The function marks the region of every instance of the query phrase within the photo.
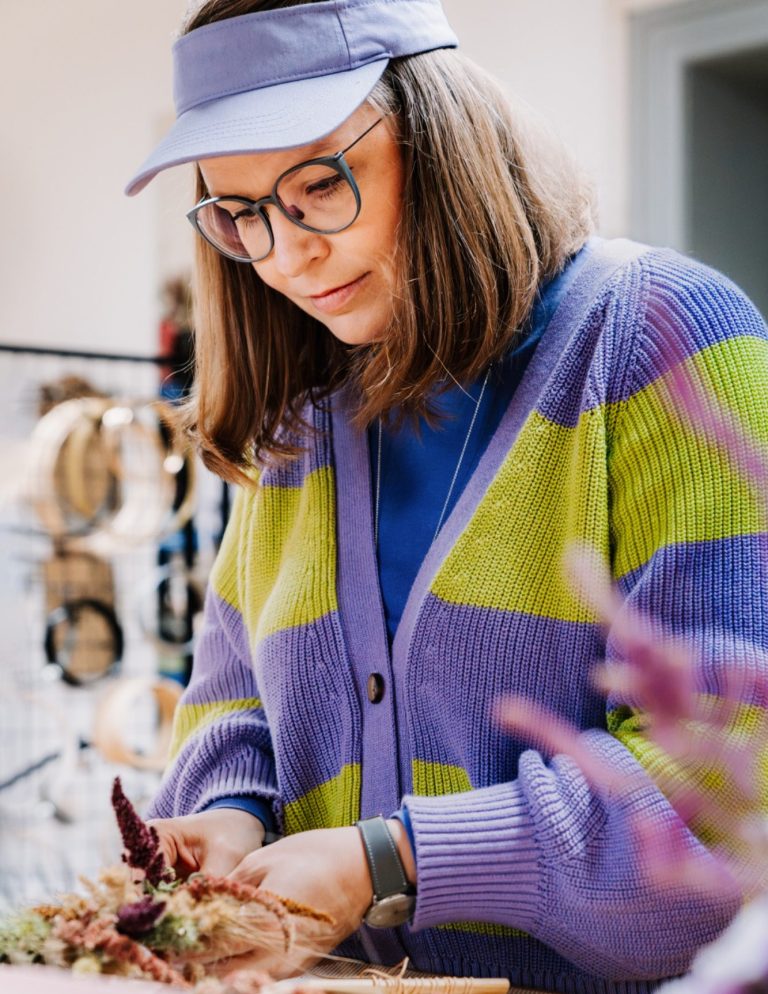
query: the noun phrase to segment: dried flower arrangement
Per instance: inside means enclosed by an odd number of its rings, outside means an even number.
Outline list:
[[[82,973],[94,973],[153,980],[189,989],[201,983],[211,992],[217,984],[205,979],[204,961],[225,957],[231,947],[240,946],[245,937],[252,946],[291,954],[294,940],[294,917],[309,917],[320,923],[332,924],[327,916],[266,891],[226,879],[197,874],[184,881],[176,879],[173,870],[165,865],[156,830],[142,821],[115,778],[111,799],[125,850],[122,864],[104,870],[96,883],[84,879],[85,894],[66,894],[59,903],[22,910],[0,926],[0,963],[50,965]]]

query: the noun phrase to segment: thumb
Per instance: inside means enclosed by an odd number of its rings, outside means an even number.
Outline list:
[[[164,860],[165,865],[179,871],[191,872],[195,869],[193,856],[185,845],[183,839],[170,832],[161,822],[149,821],[147,825],[155,829],[158,837],[159,848]]]
[[[238,855],[228,852],[224,849],[220,849],[209,847],[200,865],[201,871],[212,876],[230,876],[242,861]]]
[[[231,869],[228,875],[234,880],[241,883],[246,883],[254,887],[260,886],[267,874],[268,867],[262,858],[262,850],[257,850],[248,854],[234,866]]]

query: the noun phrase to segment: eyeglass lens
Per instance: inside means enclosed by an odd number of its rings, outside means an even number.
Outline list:
[[[328,163],[316,163],[298,166],[281,177],[276,190],[276,195],[283,213],[303,226],[322,233],[331,233],[348,227],[357,217],[358,203],[355,193],[344,173]],[[263,209],[255,212],[240,201],[223,199],[201,207],[196,214],[198,226],[213,245],[225,254],[244,260],[258,261],[270,253],[272,242]]]

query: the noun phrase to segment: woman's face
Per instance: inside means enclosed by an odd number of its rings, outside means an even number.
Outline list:
[[[274,248],[268,258],[252,264],[260,279],[323,324],[341,341],[355,346],[381,340],[392,315],[395,284],[393,260],[401,211],[404,179],[401,155],[392,130],[392,118],[386,117],[344,156],[360,189],[361,211],[352,226],[331,236],[307,231],[297,226],[270,204],[266,209],[274,234]],[[204,160],[198,163],[210,196],[240,196],[255,200],[270,194],[277,177],[294,165],[314,157],[334,154],[349,145],[382,115],[365,103],[341,126],[321,141],[286,151],[230,156]]]

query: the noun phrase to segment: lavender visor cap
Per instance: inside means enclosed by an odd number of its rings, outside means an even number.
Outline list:
[[[269,11],[247,14],[203,26],[177,39],[173,49],[174,91],[177,118],[175,124],[130,181],[124,192],[130,196],[140,192],[159,172],[173,166],[215,156],[286,149],[313,142],[332,132],[365,101],[391,59],[459,45],[438,0],[326,0]]]

